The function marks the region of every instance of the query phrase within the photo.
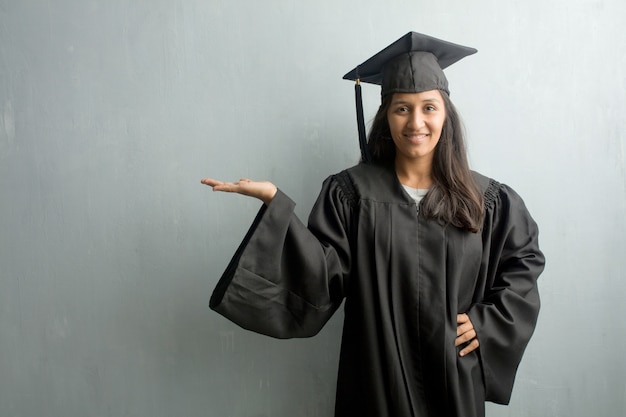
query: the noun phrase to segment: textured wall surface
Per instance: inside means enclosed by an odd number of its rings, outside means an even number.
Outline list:
[[[522,195],[538,223],[548,263],[541,280],[543,307],[538,327],[521,366],[510,407],[488,406],[488,416],[616,417],[626,415],[626,334],[622,320],[626,315],[626,75],[626,4],[620,0],[494,1],[342,1],[128,0],[0,0],[0,417],[65,416],[331,417],[342,320],[340,311],[316,338],[279,341],[243,331],[208,309],[208,297],[260,205],[241,196],[215,195],[199,184],[200,177],[270,179],[298,202],[297,213],[305,220],[323,179],[358,160],[352,84],[341,75],[410,29],[478,48],[479,52],[447,70],[453,97],[467,126],[472,167],[513,187]],[[379,89],[365,86],[366,118],[372,118],[379,100]]]

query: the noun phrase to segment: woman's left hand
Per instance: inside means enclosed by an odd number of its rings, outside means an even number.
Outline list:
[[[467,314],[457,314],[457,337],[455,341],[455,346],[459,346],[464,344],[468,344],[458,353],[461,357],[473,351],[479,347],[479,343],[476,332],[470,319]]]

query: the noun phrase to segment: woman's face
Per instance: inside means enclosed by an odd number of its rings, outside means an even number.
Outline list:
[[[387,112],[387,118],[392,138],[396,148],[396,161],[400,163],[422,161],[431,163],[435,148],[439,140],[446,117],[445,105],[439,89],[418,93],[395,93],[392,97],[390,106]]]

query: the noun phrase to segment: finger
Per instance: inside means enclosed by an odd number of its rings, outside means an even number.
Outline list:
[[[213,186],[213,190],[216,191],[230,192],[235,193],[239,193],[241,189],[241,187],[240,182],[220,182],[220,183]]]
[[[213,191],[228,192],[239,192],[240,188],[239,182],[235,183],[231,182],[226,182],[215,180],[207,178],[200,181],[204,184],[212,187]]]
[[[201,181],[202,184],[207,185],[212,187],[216,185],[222,184],[224,182],[209,178],[205,178],[201,179]]]
[[[475,331],[474,330],[470,330],[470,331],[464,333],[458,336],[455,340],[455,346],[458,346],[470,341],[473,339],[475,339],[477,335]]]
[[[470,322],[467,322],[458,326],[457,327],[457,336],[458,336],[474,329],[473,326],[474,325]]]
[[[478,339],[473,339],[467,346],[460,351],[459,355],[462,357],[468,354],[477,349],[480,345]]]
[[[457,323],[462,324],[460,323],[465,323],[469,321],[469,316],[466,314],[458,314],[457,317]]]

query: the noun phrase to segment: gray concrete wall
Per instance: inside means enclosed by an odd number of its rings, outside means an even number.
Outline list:
[[[452,96],[467,124],[473,168],[514,187],[523,196],[541,228],[541,242],[549,263],[541,279],[543,306],[539,325],[520,369],[510,407],[489,406],[488,416],[626,416],[624,297],[626,290],[626,31],[626,6],[620,0],[570,1],[381,1],[91,0],[0,0],[0,416],[112,416],[311,417],[332,415],[341,313],[314,339],[278,341],[241,330],[208,309],[208,296],[260,205],[243,197],[212,194],[198,183],[204,175],[233,180],[243,176],[274,181],[299,203],[297,213],[305,219],[325,176],[353,164],[358,159],[352,84],[340,76],[410,29],[476,47],[479,53],[448,69]],[[379,100],[378,88],[366,88],[366,117],[372,117]]]

